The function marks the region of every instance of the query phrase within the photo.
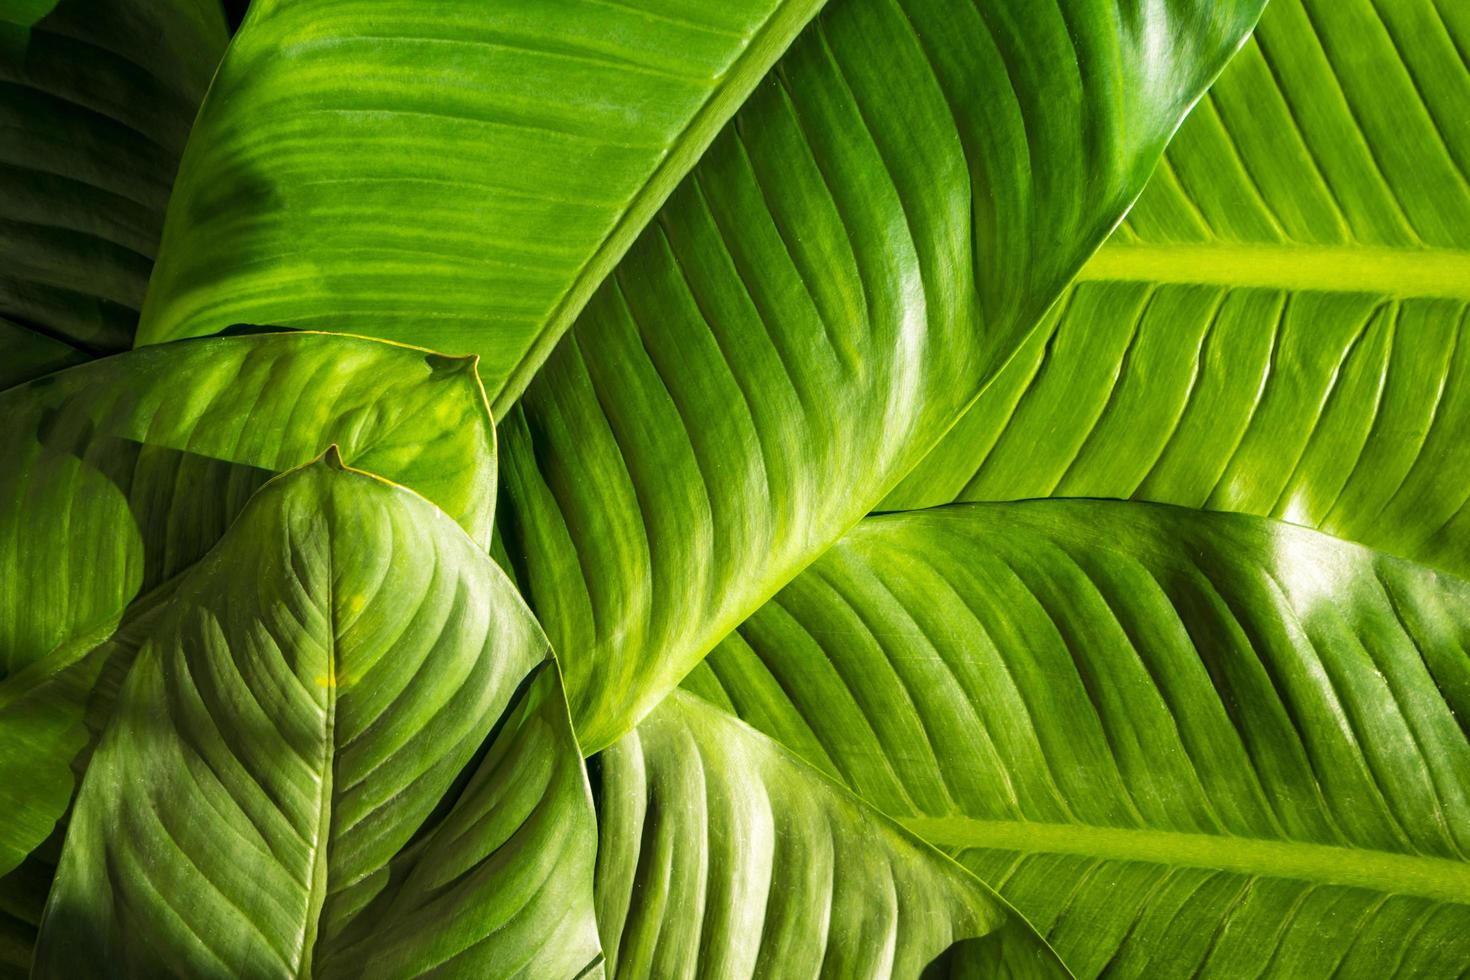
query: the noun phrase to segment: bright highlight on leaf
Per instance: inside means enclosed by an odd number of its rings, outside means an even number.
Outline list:
[[[1470,975],[1470,347],[1470,5],[1441,0],[870,0],[0,0],[0,977],[764,978],[1215,978],[1425,980]]]

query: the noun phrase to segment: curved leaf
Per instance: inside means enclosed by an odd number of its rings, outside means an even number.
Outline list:
[[[1026,924],[979,882],[766,738],[696,698],[675,691],[638,728],[601,755],[600,847],[597,864],[598,919],[612,977],[915,977],[946,953],[986,976],[1065,977],[1066,971]]]
[[[1054,495],[1134,498],[1283,518],[1458,573],[1470,574],[1470,444],[1462,437],[1470,418],[1470,344],[1461,344],[1470,293],[1470,132],[1460,121],[1470,90],[1470,11],[1425,0],[1279,0],[1171,145],[1164,165],[1122,227],[1081,272],[1082,284],[1060,305],[1049,337],[1036,337],[938,447],[878,509],[909,509],[960,500],[1002,500]]]
[[[0,314],[25,332],[95,354],[127,349],[131,344],[163,225],[164,209],[189,129],[227,39],[219,0],[63,0],[49,4],[21,4],[22,20],[41,16],[9,44],[0,44],[0,306]],[[0,363],[41,339],[17,341],[8,329],[0,337]]]
[[[824,10],[720,137],[585,310],[501,428],[505,479],[501,525],[517,579],[560,652],[582,744],[596,750],[626,730],[725,634],[866,512],[963,411],[990,373],[1004,361],[1136,193],[1180,117],[1248,29],[1260,3],[1170,3],[1123,11],[1110,0],[1067,0],[1059,5],[923,0],[850,0]]]
[[[416,488],[456,517],[483,543],[488,537],[495,476],[494,435],[472,362],[360,339],[299,334],[196,341],[122,355],[62,371],[0,395],[0,559],[0,873],[44,839],[72,793],[70,761],[88,741],[82,715],[96,678],[117,656],[128,661],[133,650],[98,647],[170,590],[177,577],[217,541],[255,490],[278,471],[299,464],[336,442],[349,460]]]
[[[962,860],[1034,921],[1079,976],[1453,977],[1470,968],[1470,662],[1470,583],[1292,525],[1148,504],[1062,501],[965,505],[865,521],[709,657],[693,685]]]
[[[127,678],[114,719],[87,771],[41,928],[34,970],[37,977],[82,976],[101,962],[126,975],[405,976],[435,966],[478,976],[569,975],[598,956],[590,887],[594,846],[591,800],[554,671],[535,671],[548,655],[544,637],[503,573],[452,519],[409,491],[343,467],[331,451],[325,460],[284,476],[260,491],[216,548],[187,575]],[[347,943],[352,928],[364,929],[384,956],[358,957]],[[508,719],[482,763],[476,752],[502,718]]]
[[[310,4],[257,0],[221,68],[187,154],[140,334],[142,343],[211,334],[240,321],[339,330],[407,341],[450,352],[478,352],[497,414],[518,394],[561,332],[724,123],[823,0],[666,0],[487,3],[482,0],[319,0]]]

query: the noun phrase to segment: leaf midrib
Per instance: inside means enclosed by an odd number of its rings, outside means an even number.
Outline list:
[[[1470,862],[1423,855],[1412,855],[1334,845],[1135,828],[1129,829],[1080,824],[980,820],[961,817],[919,817],[899,819],[908,830],[940,848],[978,848],[1072,855],[1226,871],[1262,877],[1307,881],[1470,905]]]
[[[1113,243],[1100,248],[1075,277],[1078,282],[1127,281],[1359,293],[1405,298],[1442,298],[1470,300],[1470,250],[1435,248],[1395,248],[1379,246],[1218,243],[1150,245]]]
[[[526,350],[504,379],[492,379],[498,388],[491,399],[491,416],[502,419],[526,388],[559,339],[601,283],[606,280],[631,245],[680,182],[695,167],[717,135],[749,97],[758,83],[766,77],[807,23],[825,6],[827,0],[783,0],[752,36],[715,85],[707,99],[691,117],[632,197],[593,253],[587,257],[564,293],[560,296]]]

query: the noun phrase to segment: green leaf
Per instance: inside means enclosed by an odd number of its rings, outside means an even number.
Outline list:
[[[85,361],[86,356],[70,345],[38,333],[0,317],[0,351],[4,352],[4,361],[0,363],[0,389],[8,388],[59,369]]]
[[[493,430],[471,362],[367,340],[304,333],[195,341],[125,354],[53,374],[0,395],[0,590],[0,874],[46,837],[72,793],[71,760],[88,741],[83,715],[98,676],[125,668],[137,644],[118,636],[170,591],[180,575],[218,540],[254,491],[273,475],[338,444],[347,459],[417,489],[457,518],[482,543],[488,541],[495,475]]]
[[[498,416],[521,389],[614,263],[823,0],[661,0],[486,3],[482,0],[342,0],[309,4],[256,0],[214,83],[186,157],[140,334],[142,343],[214,333],[238,321],[338,330],[416,343],[448,352],[477,352]]]
[[[1083,282],[1059,307],[1047,336],[1036,336],[932,455],[879,508],[908,509],[961,500],[1003,500],[1055,495],[1133,498],[1287,519],[1460,574],[1470,574],[1470,441],[1470,344],[1461,343],[1470,295],[1470,135],[1461,109],[1470,99],[1470,7],[1424,0],[1279,0],[1171,145],[1166,162],[1122,227],[1082,271]]]
[[[713,653],[690,686],[732,710],[974,870],[1039,927],[1078,976],[1418,977],[1459,975],[1470,967],[1470,660],[1470,583],[1303,528],[1253,517],[1194,512],[1156,504],[1060,500],[966,505],[866,520]]]
[[[1155,4],[1123,11],[1111,0],[1069,0],[1059,4],[864,0],[833,5],[813,22],[711,147],[590,303],[501,428],[505,481],[501,526],[518,581],[560,653],[583,746],[593,751],[624,733],[722,637],[867,512],[959,416],[1133,199],[1183,113],[1239,43],[1260,8],[1260,2]]]
[[[0,246],[0,315],[36,339],[16,340],[10,327],[0,334],[0,362],[7,362],[48,338],[93,355],[130,348],[159,240],[170,189],[194,115],[228,39],[219,0],[63,0],[47,4],[21,3],[19,21],[40,20],[7,35],[0,47]],[[0,385],[21,380],[9,364],[0,374]]]
[[[637,729],[600,755],[600,845],[597,862],[598,919],[612,977],[916,977],[944,965],[954,974],[1019,977],[1065,977],[1066,971],[1025,922],[977,880],[757,732],[690,695],[675,691]]]
[[[347,471],[332,454],[261,489],[217,547],[188,574],[136,662],[79,796],[35,954],[36,977],[83,976],[101,962],[124,975],[409,976],[433,968],[471,976],[570,976],[599,957],[591,891],[596,832],[591,797],[545,638],[503,573],[452,519],[415,494],[366,474]],[[504,720],[482,761],[477,750]]]

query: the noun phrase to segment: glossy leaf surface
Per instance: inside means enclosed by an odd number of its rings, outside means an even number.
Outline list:
[[[1040,501],[955,507],[867,520],[728,639],[690,682],[976,871],[1040,927],[1078,976],[1457,976],[1470,966],[1470,658],[1470,583],[1281,522],[1135,503]]]
[[[44,14],[38,21],[0,45],[0,310],[0,315],[37,340],[17,337],[9,326],[0,335],[0,385],[26,380],[14,374],[27,348],[48,338],[96,355],[130,348],[162,229],[170,189],[194,115],[227,40],[218,0],[63,0],[49,4],[22,3],[16,13]]]
[[[763,736],[695,697],[676,691],[634,731],[601,755],[600,847],[597,872],[598,916],[611,977],[915,977],[942,964],[961,976],[1066,977],[1054,955],[1019,918],[977,880]]]
[[[482,0],[319,0],[310,4],[257,0],[219,72],[185,160],[141,334],[143,343],[211,334],[237,322],[347,331],[414,343],[451,353],[478,353],[496,410],[517,393],[604,276],[822,0],[666,0],[487,3]]]
[[[501,430],[506,492],[501,526],[518,581],[561,655],[582,744],[592,751],[622,734],[720,638],[869,510],[959,415],[1137,193],[1181,115],[1237,45],[1261,7],[1258,2],[1154,4],[1142,11],[1099,0],[1069,0],[1059,5],[872,0],[831,5],[805,31],[665,206],[557,348]]]
[[[572,976],[599,956],[591,893],[595,835],[591,798],[554,668],[545,667],[546,640],[504,574],[452,519],[412,492],[343,468],[334,453],[263,488],[217,547],[185,577],[125,683],[115,717],[87,772],[41,930],[34,970],[37,977],[77,977],[101,962],[126,975],[411,976],[433,967],[465,976]],[[482,761],[476,751],[502,719],[507,720]]]
[[[1057,496],[1128,497],[1282,518],[1461,574],[1470,573],[1470,445],[1466,439],[1470,344],[1461,344],[1470,296],[1470,135],[1461,108],[1470,97],[1470,7],[1422,0],[1372,4],[1366,0],[1276,0],[1251,40],[1182,128],[1156,178],[1120,229],[1081,273],[1082,284],[1054,310],[1052,331],[1033,340],[937,449],[880,507],[890,511],[949,502]]]
[[[481,541],[487,541],[495,475],[493,430],[471,362],[372,341],[304,334],[196,341],[122,355],[62,371],[0,395],[0,547],[0,801],[0,870],[7,870],[46,836],[72,792],[71,759],[87,741],[81,715],[93,683],[111,658],[109,651],[88,655],[149,606],[224,533],[252,493],[278,471],[299,464],[336,442],[347,459],[418,489],[461,521]]]

